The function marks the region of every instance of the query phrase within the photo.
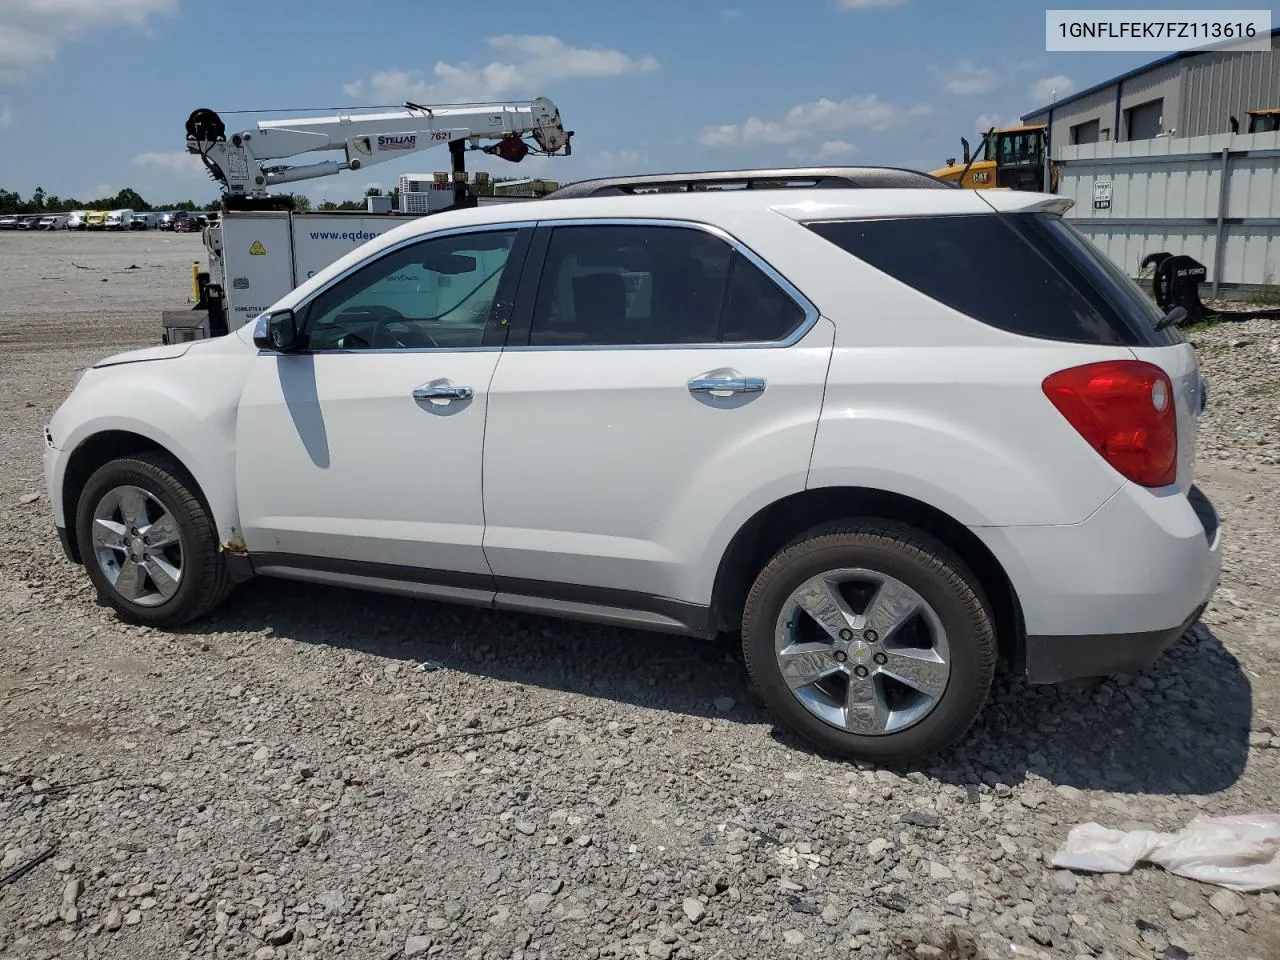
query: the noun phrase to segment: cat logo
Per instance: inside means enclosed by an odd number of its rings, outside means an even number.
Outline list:
[[[249,251],[250,255],[259,256],[266,255],[267,251],[263,244],[256,239],[252,244]]]

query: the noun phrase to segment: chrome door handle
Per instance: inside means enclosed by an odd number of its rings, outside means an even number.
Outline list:
[[[764,391],[766,384],[765,379],[761,377],[715,376],[703,376],[692,379],[688,382],[688,388],[691,393],[706,393],[715,396],[727,396],[732,394],[757,393]]]
[[[473,390],[468,386],[458,386],[438,384],[427,384],[413,389],[412,396],[415,401],[444,400],[448,401],[457,400],[467,400],[473,398]]]

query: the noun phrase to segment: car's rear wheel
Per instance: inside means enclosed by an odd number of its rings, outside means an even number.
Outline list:
[[[101,599],[128,621],[161,627],[173,627],[198,618],[224,600],[232,585],[209,511],[197,493],[195,482],[176,460],[162,453],[146,453],[113,461],[99,468],[88,480],[79,498],[76,531],[85,567]]]
[[[870,521],[844,523],[812,531],[782,549],[759,574],[747,598],[742,631],[744,656],[754,684],[780,723],[827,753],[877,762],[907,762],[938,752],[965,734],[987,701],[994,672],[996,645],[992,619],[976,580],[954,553],[930,536],[901,524]]]

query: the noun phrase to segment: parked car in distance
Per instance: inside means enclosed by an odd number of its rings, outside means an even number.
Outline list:
[[[83,564],[98,595],[127,621],[172,628],[210,612],[247,576],[274,576],[692,635],[739,634],[750,678],[778,721],[823,751],[873,762],[902,762],[937,752],[963,735],[987,703],[998,656],[1035,684],[1141,670],[1195,622],[1219,583],[1222,541],[1214,506],[1193,482],[1195,434],[1205,395],[1195,350],[1142,290],[1062,217],[1072,201],[1041,193],[956,190],[925,174],[879,168],[825,168],[810,177],[773,170],[628,178],[573,184],[535,205],[503,204],[424,217],[383,234],[324,269],[231,335],[119,354],[89,368],[46,426],[44,468],[54,520],[68,557]],[[632,193],[667,184],[689,192]]]
[[[43,230],[52,230],[65,228],[67,220],[66,215],[48,215],[41,218],[38,223],[37,228]]]
[[[82,230],[86,229],[86,223],[87,211],[72,211],[67,216],[66,228],[70,230]]]
[[[31,230],[36,228],[42,218],[39,214],[28,214],[19,216],[18,229]]]
[[[87,213],[85,217],[85,229],[90,230],[101,230],[105,228],[105,224],[109,215],[108,211],[95,210]]]
[[[104,222],[104,228],[108,230],[121,231],[128,229],[134,214],[132,210],[124,209],[111,211]]]
[[[139,230],[147,230],[150,224],[150,215],[143,213],[134,213],[131,217],[128,223],[128,228],[130,231]]]
[[[16,215],[5,215],[0,217],[0,229],[10,230],[18,228],[20,218]]]
[[[199,218],[189,213],[182,212],[174,216],[170,229],[176,232],[198,232],[202,229],[202,224]]]

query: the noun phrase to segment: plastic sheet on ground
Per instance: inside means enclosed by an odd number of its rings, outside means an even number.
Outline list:
[[[1120,831],[1091,822],[1073,827],[1063,847],[1055,855],[1052,862],[1055,867],[1087,872],[1128,873],[1140,862],[1151,863],[1180,876],[1242,892],[1280,889],[1280,815],[1255,813],[1218,818],[1198,816],[1179,832],[1169,833],[1145,830]]]

